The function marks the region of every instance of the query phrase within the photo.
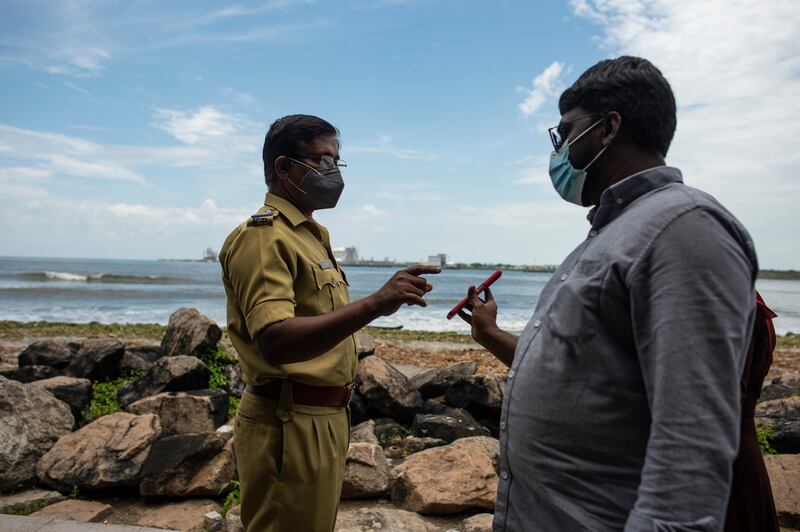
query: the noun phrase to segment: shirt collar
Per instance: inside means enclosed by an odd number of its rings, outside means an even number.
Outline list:
[[[265,205],[268,206],[273,207],[280,213],[284,215],[286,219],[290,222],[292,226],[296,226],[304,222],[308,221],[304,214],[293,204],[291,202],[284,198],[268,192],[265,198]]]
[[[682,175],[679,169],[666,166],[657,166],[633,174],[614,184],[602,193],[599,204],[589,211],[587,218],[594,229],[604,226],[616,218],[630,204],[640,197],[652,191],[672,183],[683,183]]]

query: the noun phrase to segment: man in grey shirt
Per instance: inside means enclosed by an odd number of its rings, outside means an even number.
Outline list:
[[[550,159],[550,174],[555,188],[565,200],[591,208],[588,235],[564,261],[542,292],[532,318],[519,339],[496,326],[497,307],[488,289],[484,301],[470,289],[471,314],[463,313],[475,339],[511,367],[500,422],[501,462],[494,531],[711,531],[723,528],[740,423],[740,380],[755,313],[754,286],[757,264],[752,242],[742,225],[710,195],[683,184],[680,170],[665,165],[665,157],[676,127],[675,101],[670,86],[657,68],[643,58],[621,57],[591,66],[560,98],[561,123],[550,131],[555,150]]]

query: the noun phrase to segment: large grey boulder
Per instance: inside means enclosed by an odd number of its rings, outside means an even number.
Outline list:
[[[64,369],[71,361],[80,346],[79,344],[65,340],[46,339],[35,341],[23,350],[18,357],[18,363],[19,367],[36,365],[41,366],[49,366],[58,369]]]
[[[30,385],[34,386],[38,386],[53,394],[56,398],[67,404],[70,408],[74,418],[77,420],[82,418],[82,412],[87,409],[91,401],[93,393],[92,382],[86,379],[62,376],[52,377],[52,378],[35,381]]]
[[[501,409],[506,386],[505,379],[499,375],[492,373],[459,378],[448,387],[445,394],[445,401],[448,405],[465,409],[476,415],[479,419],[484,416],[499,416]]]
[[[756,405],[755,416],[758,426],[768,426],[770,431],[769,442],[778,453],[800,453],[800,396],[795,396],[762,402]]]
[[[153,363],[161,357],[161,342],[157,341],[133,339],[127,339],[124,341],[126,354],[130,354],[139,358],[147,362]]]
[[[449,443],[455,441],[456,439],[475,436],[488,435],[480,424],[468,413],[465,410],[463,414],[457,417],[445,415],[427,414],[417,414],[414,419],[412,430],[413,434],[420,437],[429,437],[444,440]]]
[[[105,381],[113,379],[119,376],[119,364],[125,352],[124,344],[118,340],[108,338],[86,339],[82,344],[80,349],[65,370],[65,374],[69,376],[88,379],[92,381]]]
[[[193,308],[179,308],[170,317],[166,332],[161,344],[161,356],[199,356],[207,353],[215,349],[222,335],[221,330],[216,323]]]
[[[143,375],[120,389],[117,396],[119,403],[123,408],[138,400],[164,392],[173,391],[184,391],[204,389],[208,388],[210,377],[210,372],[203,362],[193,356],[176,356],[161,358]]]
[[[356,350],[358,358],[360,359],[374,354],[375,350],[375,343],[373,338],[369,335],[362,332],[355,333]]]
[[[336,522],[334,532],[372,532],[376,531],[397,532],[432,532],[442,530],[434,524],[426,522],[424,518],[413,512],[392,508],[365,508],[340,510]]]
[[[389,492],[390,468],[382,447],[376,443],[351,443],[347,454],[344,479],[342,489],[342,498],[374,498],[384,496]]]
[[[354,426],[351,430],[350,437],[350,443],[367,443],[380,444],[375,432],[375,424],[374,420],[368,420],[358,425]]]
[[[764,459],[770,481],[774,501],[780,524],[793,529],[800,528],[800,454],[780,454],[778,455],[765,455]]]
[[[143,467],[140,485],[140,493],[145,496],[218,496],[230,482],[236,478],[236,467],[233,449],[233,440],[229,433],[211,432],[207,433],[170,435],[155,443]]]
[[[62,371],[51,366],[35,365],[30,365],[28,366],[22,366],[15,370],[3,373],[3,376],[22,383],[29,383],[61,375]]]
[[[423,401],[418,391],[414,388],[403,374],[378,356],[374,355],[362,359],[359,363],[356,378],[356,383],[359,392],[365,399],[369,409],[380,414],[391,417],[403,422],[411,422],[415,413],[422,407]]]
[[[787,373],[779,375],[764,383],[760,394],[759,401],[766,401],[800,395],[800,375]]]
[[[499,481],[496,467],[499,461],[499,442],[493,438],[480,436],[460,439],[447,446],[428,449],[410,456],[402,463],[394,467],[392,472],[393,478],[391,493],[393,504],[403,509],[426,514],[454,514],[477,509],[493,510]]]
[[[0,491],[6,491],[22,483],[26,483],[36,478],[35,470],[37,461],[54,446],[59,438],[72,430],[74,419],[68,406],[43,388],[24,384],[0,376]]]
[[[151,445],[159,438],[161,430],[157,416],[150,414],[138,416],[123,412],[118,412],[99,418],[73,433],[63,436],[39,461],[36,467],[37,477],[41,483],[63,492],[69,492],[75,487],[82,491],[94,491],[109,488],[129,488],[137,485],[141,468],[150,451]]]
[[[127,406],[126,411],[135,414],[153,413],[159,417],[163,435],[186,434],[191,433],[212,432],[225,423],[228,413],[229,401],[227,393],[221,390],[201,390],[188,392],[165,392],[139,400]]]
[[[450,366],[439,368],[435,368],[424,372],[411,378],[411,384],[414,388],[418,389],[423,399],[427,399],[439,396],[444,395],[450,385],[454,383],[462,377],[469,377],[475,373],[477,366],[475,362],[462,362]]]
[[[223,371],[224,375],[228,382],[226,389],[233,396],[241,399],[246,383],[244,382],[242,370],[240,364],[236,363],[237,364],[229,364],[223,367]]]

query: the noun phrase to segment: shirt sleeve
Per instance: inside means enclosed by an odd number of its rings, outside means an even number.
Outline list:
[[[625,532],[652,531],[688,532],[715,531],[723,528],[731,480],[731,468],[738,449],[740,425],[740,381],[755,313],[754,278],[757,268],[748,237],[719,215],[696,207],[672,221],[643,253],[631,269],[628,278],[635,343],[651,412],[650,434],[636,502],[627,520]]]
[[[293,286],[296,269],[296,255],[293,251],[272,227],[245,228],[226,258],[225,271],[237,303],[245,319],[248,332],[251,338],[255,339],[260,332],[268,326],[279,321],[294,317],[296,304]]]

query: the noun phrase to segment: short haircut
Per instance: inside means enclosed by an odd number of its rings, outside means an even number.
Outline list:
[[[671,87],[658,68],[646,59],[630,56],[622,56],[615,59],[601,61],[584,72],[573,85],[563,92],[559,100],[559,109],[562,115],[578,106],[591,113],[605,114],[616,110],[622,117],[622,129],[626,130],[633,143],[645,150],[666,156],[676,128],[676,103]]]
[[[270,127],[266,135],[262,153],[265,180],[269,188],[276,178],[274,166],[276,158],[282,155],[295,156],[307,145],[311,143],[316,138],[322,136],[334,136],[338,138],[339,132],[335,127],[326,121],[316,116],[299,114],[285,116],[276,120]]]

